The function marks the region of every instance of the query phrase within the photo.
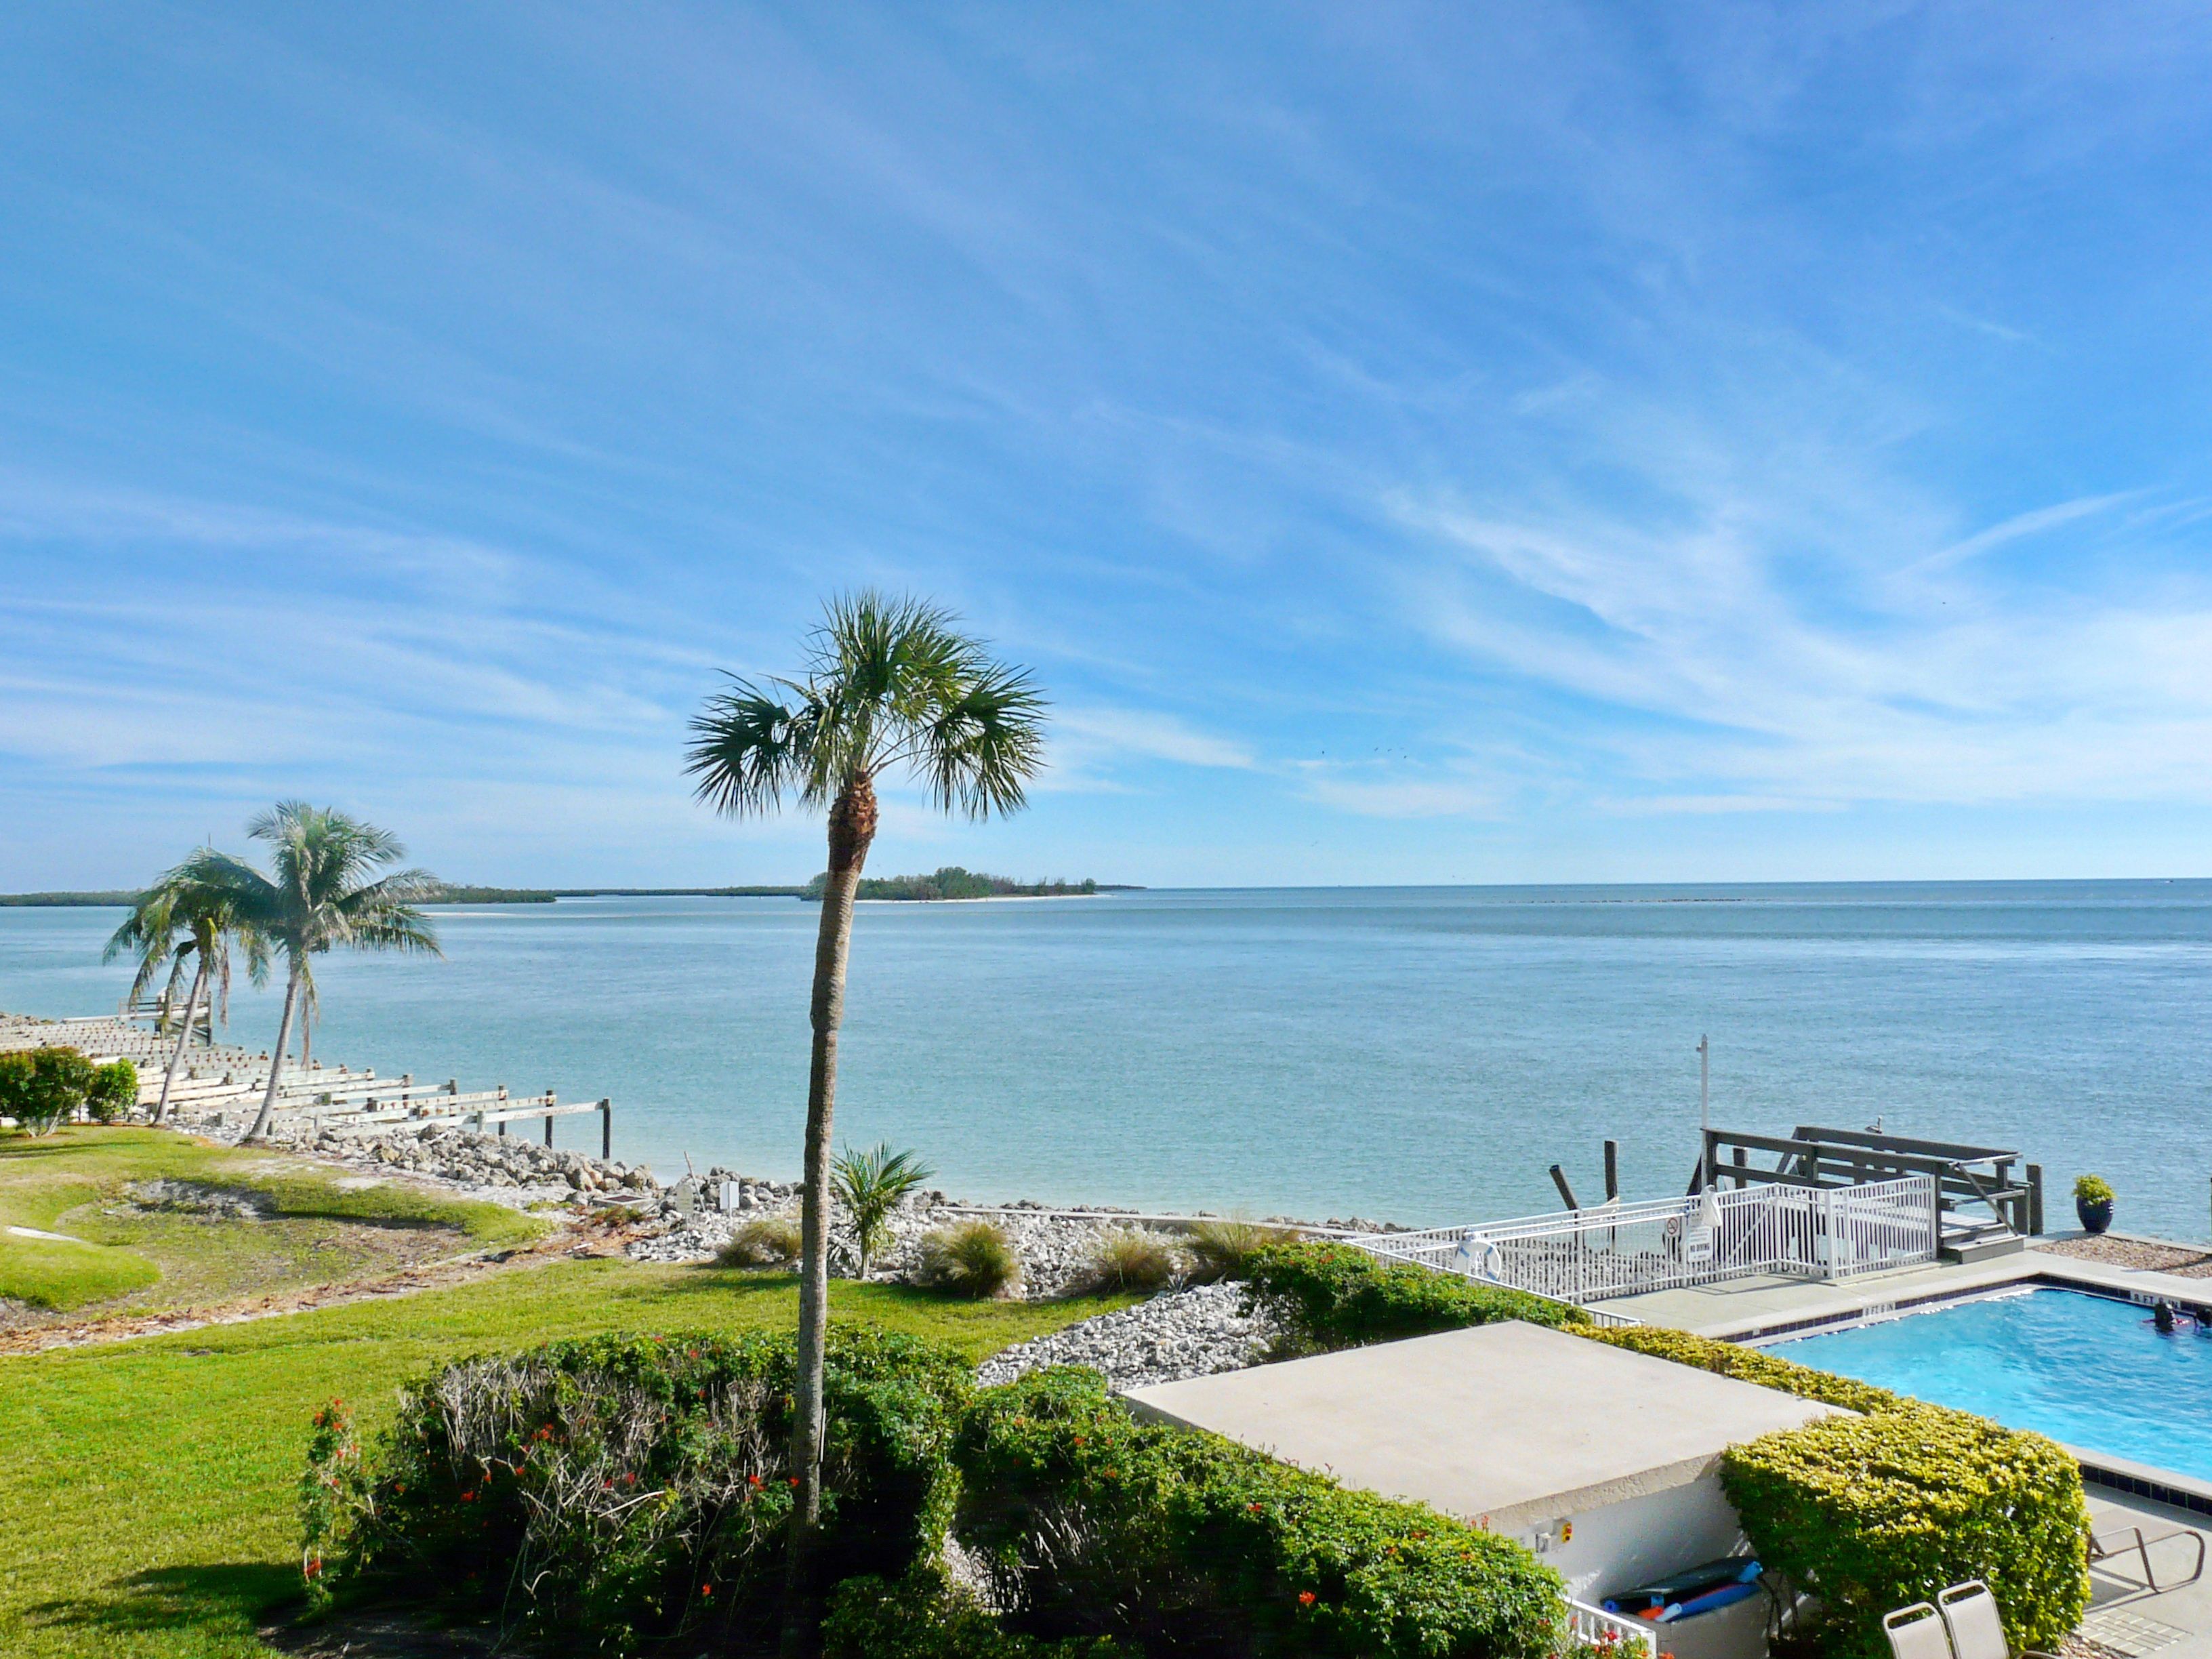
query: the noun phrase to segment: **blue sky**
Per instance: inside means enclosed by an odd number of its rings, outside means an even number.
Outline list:
[[[2212,13],[2199,5],[470,6],[11,7],[0,27],[0,889],[131,883],[282,794],[340,803],[392,825],[441,873],[476,880],[653,883],[799,879],[820,866],[817,823],[722,824],[690,804],[678,769],[684,724],[720,670],[786,669],[824,592],[867,581],[939,597],[1036,671],[1057,702],[1054,766],[1026,815],[1004,825],[943,824],[894,793],[873,867],[974,866],[1170,884],[2205,874],[2212,801]]]

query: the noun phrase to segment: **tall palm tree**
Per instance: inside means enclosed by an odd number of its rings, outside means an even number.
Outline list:
[[[232,970],[231,942],[234,938],[245,954],[249,975],[257,985],[264,980],[270,958],[268,942],[259,930],[244,919],[234,896],[194,874],[190,862],[168,872],[139,898],[131,915],[108,942],[103,961],[135,949],[141,962],[130,994],[134,1000],[143,993],[165,960],[172,968],[162,1000],[164,1019],[173,1013],[177,985],[189,963],[192,969],[179,1036],[166,1070],[154,1121],[164,1121],[175,1080],[198,1019],[203,991],[208,993],[211,1023],[226,1023]]]
[[[836,1063],[855,891],[878,823],[877,779],[896,770],[920,779],[939,809],[981,819],[1023,806],[1025,783],[1042,767],[1044,701],[1026,672],[995,662],[984,643],[959,631],[953,614],[921,600],[865,591],[831,599],[811,638],[802,679],[736,680],[695,717],[687,767],[702,799],[733,817],[776,811],[788,791],[803,808],[827,810],[828,858],[811,1001],[811,1050],[805,1133],[797,1389],[790,1457],[799,1488],[789,1551],[784,1652],[800,1655],[813,1641],[812,1554],[819,1519],[829,1262],[829,1200]]]
[[[258,817],[247,827],[251,837],[270,843],[273,878],[231,856],[211,851],[198,855],[183,867],[194,879],[204,881],[235,904],[237,915],[286,957],[287,988],[264,1098],[248,1140],[265,1139],[276,1105],[295,1017],[315,997],[311,959],[336,946],[441,952],[433,927],[415,906],[438,889],[435,878],[419,869],[401,870],[370,880],[374,872],[400,860],[405,850],[391,833],[333,809],[286,800]]]

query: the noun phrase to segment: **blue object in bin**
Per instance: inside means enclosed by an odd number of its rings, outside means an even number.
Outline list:
[[[1667,1622],[1746,1598],[1755,1588],[1762,1566],[1754,1558],[1731,1557],[1712,1561],[1610,1595],[1600,1604],[1605,1611],[1620,1615]]]
[[[1747,1599],[1758,1591],[1759,1586],[1753,1581],[1729,1584],[1666,1607],[1658,1614],[1657,1623],[1668,1624],[1696,1616]]]

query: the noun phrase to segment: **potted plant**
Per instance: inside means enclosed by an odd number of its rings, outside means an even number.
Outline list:
[[[2110,1227],[2113,1214],[2114,1190],[2101,1176],[2084,1174],[2076,1180],[2074,1190],[2077,1215],[2083,1230],[2093,1235],[2103,1234]]]

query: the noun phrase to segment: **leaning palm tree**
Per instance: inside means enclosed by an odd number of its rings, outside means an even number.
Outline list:
[[[214,851],[198,855],[182,868],[233,901],[240,921],[255,930],[287,958],[287,988],[262,1104],[248,1140],[265,1139],[273,1115],[295,1018],[315,996],[311,959],[336,946],[441,952],[433,928],[415,906],[437,890],[437,879],[423,870],[405,869],[370,879],[374,872],[401,860],[405,850],[391,833],[334,810],[287,800],[251,823],[248,835],[270,844],[273,878],[236,859]]]
[[[819,1518],[829,1261],[828,1206],[836,1063],[855,891],[878,823],[877,780],[904,771],[923,781],[939,809],[981,819],[1023,806],[1025,783],[1042,766],[1044,701],[1026,672],[994,661],[984,643],[961,633],[951,613],[922,601],[866,591],[833,599],[812,636],[802,679],[735,680],[694,719],[687,765],[702,799],[735,817],[775,811],[789,792],[804,808],[826,810],[829,851],[811,1003],[811,1051],[805,1146],[797,1391],[790,1456],[798,1489],[789,1550],[784,1651],[802,1654],[813,1639],[812,1553]]]
[[[165,1120],[173,1085],[198,1018],[203,991],[207,994],[210,1023],[226,1023],[232,971],[231,943],[235,939],[245,955],[249,975],[257,985],[264,980],[270,957],[266,938],[241,915],[237,900],[225,890],[195,875],[189,862],[167,872],[138,899],[130,916],[109,940],[102,960],[136,950],[140,964],[130,994],[134,1000],[142,994],[166,960],[172,970],[161,1001],[165,1020],[173,1012],[177,987],[189,963],[192,967],[180,1029],[167,1066],[154,1118],[157,1123]]]

